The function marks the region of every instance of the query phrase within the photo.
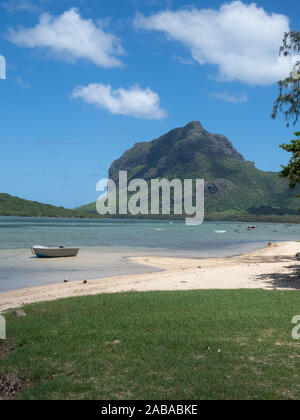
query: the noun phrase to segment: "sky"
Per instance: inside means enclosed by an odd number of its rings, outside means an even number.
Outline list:
[[[11,0],[0,0],[0,54],[6,59],[6,79],[0,78],[0,191],[28,199],[71,208],[97,200],[96,184],[99,179],[106,178],[110,164],[135,143],[154,139],[174,128],[183,126],[193,120],[199,120],[204,128],[211,132],[225,135],[246,160],[254,161],[257,168],[268,171],[278,171],[288,160],[288,154],[279,148],[279,144],[289,141],[298,127],[287,127],[281,115],[275,121],[270,117],[273,103],[278,93],[277,81],[288,75],[297,57],[280,58],[278,53],[285,31],[299,30],[300,16],[299,0],[220,1],[216,0],[183,1],[177,0]]]

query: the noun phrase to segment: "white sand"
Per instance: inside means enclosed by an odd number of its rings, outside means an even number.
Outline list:
[[[272,290],[277,289],[286,289],[295,290],[300,289],[300,260],[295,259],[295,254],[300,251],[300,242],[282,242],[251,253],[233,257],[196,259],[182,258],[150,257],[129,257],[133,262],[156,267],[165,271],[143,274],[139,274],[89,280],[87,284],[77,281],[67,283],[53,284],[0,293],[0,311],[21,306],[25,304],[68,297],[127,291],[172,290],[211,289],[252,289],[259,288]]]

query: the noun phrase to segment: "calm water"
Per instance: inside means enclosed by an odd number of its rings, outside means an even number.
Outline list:
[[[277,241],[296,240],[300,239],[300,225],[256,223],[256,230],[247,230],[248,223],[224,222],[207,222],[198,226],[186,226],[183,221],[175,221],[171,223],[167,221],[121,220],[70,219],[24,218],[0,217],[0,291],[41,284],[55,281],[59,282],[66,278],[73,280],[150,271],[154,271],[148,267],[142,267],[128,262],[125,257],[132,254],[149,255],[158,255],[190,257],[225,256],[242,253],[257,249],[263,246],[268,242]],[[29,253],[28,248],[34,244],[52,245],[56,244],[77,246],[81,248],[78,258],[53,260],[38,260]],[[7,258],[22,251],[27,250],[22,254],[13,258]],[[214,231],[227,231],[224,233],[218,233]]]

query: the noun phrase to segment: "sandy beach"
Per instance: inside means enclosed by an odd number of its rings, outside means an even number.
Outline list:
[[[222,258],[177,258],[155,257],[129,257],[132,262],[157,268],[162,271],[150,273],[120,276],[90,280],[85,284],[81,281],[74,281],[66,283],[58,283],[0,293],[0,311],[20,307],[25,304],[75,296],[93,295],[103,293],[132,291],[169,290],[214,289],[241,289],[260,288],[269,290],[284,289],[295,290],[300,289],[300,260],[296,259],[295,254],[300,251],[300,242],[282,242],[273,244],[257,251],[242,255]]]

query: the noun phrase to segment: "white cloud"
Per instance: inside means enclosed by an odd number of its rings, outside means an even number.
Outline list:
[[[28,29],[24,28],[17,30],[10,29],[7,39],[21,47],[34,48],[47,48],[57,57],[62,60],[69,61],[75,61],[78,59],[86,59],[101,67],[114,67],[123,65],[116,56],[124,54],[119,39],[110,33],[104,33],[99,22],[96,26],[91,19],[83,19],[75,8],[73,8],[57,17],[46,14],[41,14],[40,21],[35,27]]]
[[[36,13],[40,11],[40,8],[30,0],[8,0],[10,1],[2,2],[0,5],[9,13],[14,13],[20,11],[32,12]]]
[[[225,91],[225,92],[216,93],[212,93],[211,96],[218,99],[231,103],[243,103],[248,101],[248,98],[246,94],[239,95],[235,95]]]
[[[152,91],[149,87],[144,90],[137,85],[128,89],[120,88],[113,91],[110,85],[96,84],[90,84],[87,86],[79,86],[75,88],[72,94],[72,98],[80,98],[89,104],[93,104],[101,108],[107,109],[110,113],[149,119],[160,119],[168,115],[165,111],[160,108],[160,99],[158,94]]]
[[[288,75],[292,66],[300,57],[279,57],[279,49],[285,32],[289,31],[289,20],[287,16],[275,13],[269,14],[263,9],[254,4],[245,4],[240,1],[235,1],[221,5],[220,10],[208,9],[181,9],[176,11],[166,10],[149,16],[137,15],[135,21],[136,27],[142,29],[162,31],[172,40],[178,41],[190,50],[193,59],[201,65],[210,64],[218,66],[219,73],[218,77],[220,81],[236,81],[256,85],[270,85]]]

